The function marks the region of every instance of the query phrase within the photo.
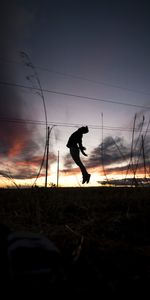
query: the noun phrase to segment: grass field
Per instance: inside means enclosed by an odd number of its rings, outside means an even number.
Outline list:
[[[71,261],[73,255],[78,255],[78,260],[70,274],[71,281],[81,293],[86,294],[93,293],[93,291],[102,292],[108,296],[114,295],[118,296],[122,293],[127,296],[149,293],[150,275],[150,188],[52,188],[48,189],[40,188],[32,189],[0,189],[0,222],[7,225],[14,230],[25,230],[42,233],[54,242],[61,252],[66,261]]]

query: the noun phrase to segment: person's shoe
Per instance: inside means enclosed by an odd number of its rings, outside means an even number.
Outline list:
[[[83,176],[82,184],[83,184],[87,181],[87,177]]]
[[[89,183],[91,175],[92,174],[87,174],[87,177],[86,182]]]

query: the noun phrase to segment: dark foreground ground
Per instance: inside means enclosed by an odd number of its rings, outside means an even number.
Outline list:
[[[60,291],[62,296],[69,293],[68,298],[73,299],[79,296],[93,296],[96,300],[96,293],[99,298],[104,297],[115,296],[121,299],[129,297],[139,296],[145,299],[150,296],[150,188],[144,188],[52,188],[48,189],[40,188],[12,190],[0,189],[0,223],[6,225],[12,230],[26,230],[35,233],[40,233],[49,238],[56,246],[60,251],[67,276],[67,281],[60,283]]]

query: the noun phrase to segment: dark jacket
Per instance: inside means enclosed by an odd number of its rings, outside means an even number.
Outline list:
[[[82,138],[83,134],[80,128],[78,130],[73,133],[70,137],[66,146],[69,148],[73,147],[76,148],[82,149],[83,147],[82,142]]]

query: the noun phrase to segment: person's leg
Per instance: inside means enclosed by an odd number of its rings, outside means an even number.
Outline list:
[[[87,171],[85,167],[81,161],[80,158],[79,153],[79,149],[75,148],[70,148],[70,153],[74,161],[79,167],[81,171],[84,178],[87,177],[88,172]]]

